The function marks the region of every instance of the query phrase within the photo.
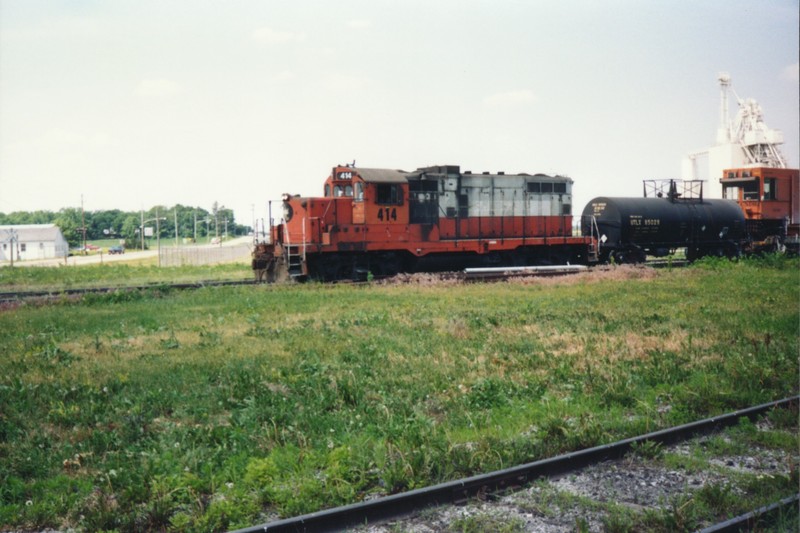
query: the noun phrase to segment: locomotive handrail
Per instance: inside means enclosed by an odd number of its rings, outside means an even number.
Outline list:
[[[302,261],[305,262],[306,260],[306,250],[307,244],[306,231],[306,227],[307,217],[303,217],[302,230]]]

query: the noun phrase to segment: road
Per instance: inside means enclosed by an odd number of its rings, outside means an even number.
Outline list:
[[[14,267],[25,267],[34,266],[41,267],[80,266],[98,264],[141,261],[157,257],[157,250],[153,249],[143,251],[139,249],[129,249],[123,254],[95,253],[91,255],[77,255],[71,256],[66,259],[62,258],[14,261]],[[224,242],[219,245],[199,245],[201,246],[216,247],[221,246],[226,247],[252,243],[252,237],[239,237]],[[10,262],[2,261],[0,266],[10,266]]]

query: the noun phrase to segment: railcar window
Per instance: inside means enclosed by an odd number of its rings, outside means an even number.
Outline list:
[[[553,183],[542,183],[541,186],[541,192],[544,193],[552,193],[553,191]]]
[[[566,183],[555,183],[553,184],[554,188],[554,192],[557,193],[566,193]]]
[[[402,197],[400,185],[396,184],[376,184],[376,204],[387,205],[400,205],[402,202]]]
[[[745,183],[743,187],[744,200],[759,200],[759,186],[758,181],[754,181]]]
[[[527,187],[528,192],[531,193],[540,193],[541,191],[541,184],[537,182],[528,182]]]
[[[324,188],[324,196],[326,197],[330,197],[330,185],[326,184]]]
[[[775,200],[777,196],[776,195],[776,178],[764,178],[764,200]]]
[[[358,181],[355,185],[355,193],[356,191],[355,197],[356,201],[363,201],[364,197],[363,183]]]
[[[723,198],[732,200],[737,201],[739,200],[739,187],[724,187],[723,190]]]
[[[339,185],[335,185],[337,186],[334,186],[334,196],[337,197],[342,197],[344,192],[343,188]]]
[[[351,185],[347,185],[346,187],[345,185],[345,196],[348,197],[352,197],[353,195],[353,188]]]

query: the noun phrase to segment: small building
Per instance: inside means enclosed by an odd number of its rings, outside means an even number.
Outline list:
[[[24,260],[62,258],[68,256],[69,246],[59,227],[53,224],[31,224],[29,225],[0,225],[0,261],[6,262]]]

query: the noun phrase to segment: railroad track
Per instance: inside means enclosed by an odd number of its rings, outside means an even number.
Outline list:
[[[260,283],[253,280],[202,280],[194,282],[151,284],[127,286],[90,287],[82,288],[0,292],[0,304],[18,302],[33,299],[51,299],[66,296],[77,296],[89,294],[100,294],[121,291],[170,290],[183,290],[217,286],[255,285]],[[439,273],[444,277],[461,279],[466,282],[499,281],[511,278],[522,277],[541,277],[564,276],[587,272],[591,268],[581,265],[553,265],[551,266],[471,268],[458,272]],[[684,262],[657,262],[643,264],[657,269],[669,266],[685,266]],[[376,277],[373,281],[389,281],[392,277]],[[362,285],[370,282],[348,282],[343,283]]]
[[[340,531],[370,524],[378,524],[417,514],[426,509],[485,499],[501,492],[520,489],[539,479],[552,479],[579,472],[609,460],[618,460],[635,450],[654,446],[673,445],[735,425],[744,417],[752,420],[772,409],[798,406],[800,395],[742,410],[616,442],[502,470],[345,506],[276,521],[238,530],[234,533],[281,532],[319,532]],[[748,527],[767,514],[779,512],[788,506],[797,505],[799,496],[795,494],[773,504],[709,528],[708,531],[738,531]],[[401,530],[426,529],[430,531],[436,529],[411,526],[407,529],[397,523]],[[373,529],[369,531],[393,531],[397,529]]]
[[[150,284],[130,286],[88,287],[83,288],[24,291],[0,292],[0,304],[5,303],[18,302],[33,299],[49,299],[67,296],[77,296],[91,294],[102,294],[120,291],[174,290],[196,289],[205,287],[226,286],[252,285],[256,282],[252,280],[205,280],[207,281],[161,284]]]

